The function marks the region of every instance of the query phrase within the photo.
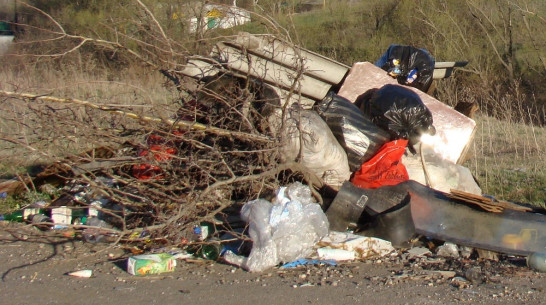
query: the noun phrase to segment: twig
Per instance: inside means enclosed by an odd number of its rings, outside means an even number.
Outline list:
[[[425,179],[427,186],[433,188],[433,187],[428,171],[425,160],[423,152],[423,145],[424,144],[420,143],[419,148],[420,157],[424,174],[425,175]]]

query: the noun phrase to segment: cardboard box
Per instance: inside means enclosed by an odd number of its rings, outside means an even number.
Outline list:
[[[137,275],[158,274],[166,272],[170,272],[174,270],[176,265],[176,260],[174,256],[170,254],[166,253],[162,253],[156,254],[141,255],[130,257],[127,262],[127,272],[133,275]]]

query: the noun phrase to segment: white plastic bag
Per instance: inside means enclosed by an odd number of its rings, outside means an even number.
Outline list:
[[[327,235],[329,226],[328,221],[319,204],[315,203],[308,187],[296,181],[287,187],[282,187],[277,191],[277,196],[272,203],[263,199],[259,199],[247,202],[241,210],[241,216],[249,225],[249,235],[253,242],[252,250],[248,258],[238,257],[231,253],[227,253],[224,259],[238,265],[251,272],[260,272],[283,262],[289,262],[309,256],[313,251],[313,246],[323,237]]]

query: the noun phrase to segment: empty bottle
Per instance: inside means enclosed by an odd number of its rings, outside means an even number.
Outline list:
[[[221,243],[213,242],[215,243],[206,244],[202,245],[199,251],[198,252],[198,256],[205,259],[212,260],[218,260],[223,253],[223,247]]]
[[[41,214],[45,214],[44,210],[39,208],[25,208],[27,209],[23,209],[10,213],[4,214],[0,214],[0,220],[10,221],[15,222],[24,222],[29,221],[29,217],[30,215]]]

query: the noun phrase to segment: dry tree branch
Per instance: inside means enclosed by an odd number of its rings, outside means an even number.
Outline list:
[[[95,104],[87,101],[76,99],[66,99],[50,96],[38,95],[26,93],[19,93],[0,90],[0,95],[8,97],[17,98],[25,100],[40,100],[52,102],[74,104],[112,113],[120,114],[133,119],[148,122],[158,122],[166,124],[169,126],[183,127],[225,136],[229,136],[261,142],[268,142],[272,140],[271,138],[263,135],[251,134],[223,129],[205,125],[200,123],[168,119],[163,119],[141,115],[134,113],[125,111],[112,107]]]
[[[143,8],[146,13],[152,20],[159,30],[165,42],[168,46],[172,55],[174,52],[169,40],[164,31],[162,26],[159,23],[152,12],[148,9],[148,7],[139,0],[136,0],[137,3]]]
[[[62,34],[66,35],[67,34],[62,26],[51,16],[42,10],[25,2],[21,1],[16,1],[19,3],[29,8],[37,11],[41,14],[45,16],[59,28],[62,33]]]

